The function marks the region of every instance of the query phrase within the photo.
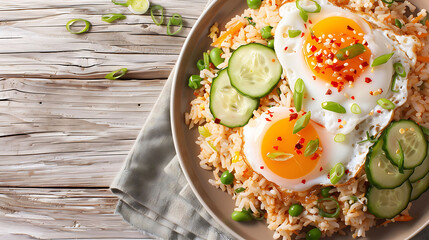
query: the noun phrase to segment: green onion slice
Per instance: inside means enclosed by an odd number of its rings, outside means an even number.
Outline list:
[[[334,140],[335,142],[339,143],[344,142],[346,137],[345,134],[339,133],[335,135]]]
[[[207,128],[203,126],[199,126],[198,129],[198,133],[199,131],[200,135],[206,138],[211,136],[212,135],[208,129],[209,128]]]
[[[300,35],[302,31],[300,30],[288,30],[288,34],[290,38],[294,38]]]
[[[341,163],[337,163],[330,171],[329,177],[332,184],[337,184],[344,175],[345,173],[345,168],[343,164]]]
[[[80,34],[84,33],[88,31],[91,25],[91,24],[88,20],[82,19],[73,19],[69,21],[68,21],[66,25],[66,28],[70,33],[75,34]],[[71,30],[71,27],[77,22],[83,22],[85,24],[84,28],[79,31],[75,31]]]
[[[353,195],[351,197],[350,195],[350,200],[354,201],[352,202],[357,202],[359,200],[358,197],[357,197]]]
[[[182,17],[180,14],[176,14],[176,13],[172,15],[172,16],[169,20],[167,24],[167,35],[175,35],[180,32],[183,26]],[[170,27],[172,26],[179,26],[179,27],[175,32],[171,33]]]
[[[111,0],[113,4],[114,3],[116,5],[126,6],[127,8],[128,4],[127,2],[117,2],[117,0]]]
[[[311,111],[308,112],[296,121],[296,122],[293,129],[293,134],[295,134],[302,130],[303,129],[307,126],[310,120],[311,116]]]
[[[245,191],[245,188],[241,187],[236,189],[235,188],[235,193],[239,193]]]
[[[271,159],[271,160],[278,161],[286,161],[293,157],[294,155],[289,153],[281,152],[269,152],[268,154],[267,152],[267,157]]]
[[[163,15],[164,8],[161,6],[159,5],[155,5],[151,7],[150,10],[151,17],[154,23],[158,26],[162,25],[164,21],[164,13]],[[158,11],[160,14],[160,19],[159,21],[155,18],[154,11]]]
[[[126,18],[123,14],[115,13],[108,13],[110,14],[106,14],[102,15],[101,19],[106,22],[111,23],[117,20],[121,20]]]
[[[312,155],[318,150],[319,146],[319,139],[314,139],[316,140],[312,140],[308,143],[304,152],[304,156],[307,157]]]
[[[212,142],[208,142],[209,146],[216,152],[218,152],[217,148],[214,146]]]
[[[149,8],[150,2],[149,4],[149,0],[127,0],[128,8],[132,13],[137,14],[143,14],[147,12]]]
[[[126,68],[122,68],[120,69],[115,71],[111,71],[113,72],[107,74],[105,77],[107,79],[112,80],[116,80],[122,77],[127,73],[128,69]]]
[[[403,26],[402,22],[398,19],[395,19],[395,25],[399,28],[401,29]]]
[[[206,52],[203,53],[204,68],[208,70],[210,69],[210,58],[208,53]]]
[[[299,112],[301,111],[303,99],[304,95],[305,87],[304,81],[300,78],[296,81],[294,88],[294,90],[293,99],[296,111]]]
[[[359,105],[355,103],[354,102],[351,106],[351,112],[354,114],[361,114],[361,109]]]
[[[372,67],[374,67],[387,63],[394,54],[393,51],[392,53],[386,54],[383,55],[378,57],[375,59],[374,60],[371,66]]]
[[[305,22],[307,22],[309,17],[307,12],[306,12],[302,10],[300,10],[299,14],[304,21]]]
[[[360,43],[357,43],[339,50],[335,55],[338,60],[343,61],[349,59],[351,59],[365,52],[366,50],[366,49],[364,45]]]
[[[394,0],[383,0],[381,1],[387,4],[392,4],[396,1]]]
[[[429,15],[428,17],[429,14],[428,14],[419,22],[423,25],[427,24],[426,23],[426,21],[429,21]]]
[[[404,152],[401,144],[399,140],[397,140],[399,147],[399,152],[400,158],[398,164],[399,166],[398,167],[399,173],[404,173]]]
[[[396,73],[392,76],[391,91],[397,93],[399,92],[399,89],[396,89],[396,82],[398,77],[399,77],[397,73]]]
[[[366,131],[366,133],[367,139],[364,140],[357,143],[359,144],[369,141],[371,143],[375,143],[377,140],[378,139],[374,136],[370,136],[368,131]]]
[[[406,77],[407,74],[404,67],[400,62],[397,62],[393,64],[394,70],[395,68],[395,73],[399,75],[401,77]]]
[[[334,112],[342,114],[346,113],[346,109],[341,105],[338,103],[330,101],[326,101],[328,102],[323,102],[321,105],[323,109]]]
[[[323,217],[331,218],[335,218],[339,217],[340,211],[341,210],[340,207],[339,203],[336,199],[332,198],[322,198],[318,200],[319,215]],[[334,212],[330,212],[326,211],[326,210],[323,206],[323,204],[321,203],[325,201],[332,201],[336,203],[336,207]]]
[[[296,7],[301,11],[303,11],[307,13],[318,13],[321,11],[321,7],[316,1],[312,0],[296,0]]]
[[[389,110],[391,110],[395,108],[395,104],[389,100],[385,98],[381,98],[377,100],[377,104],[383,108]]]

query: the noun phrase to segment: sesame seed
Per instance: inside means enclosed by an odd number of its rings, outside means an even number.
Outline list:
[[[333,61],[330,59],[328,59],[325,63],[329,65],[333,65]]]
[[[338,59],[336,58],[332,61],[335,63],[339,62],[338,61]]]
[[[344,65],[346,68],[349,64],[350,63],[344,63]]]
[[[358,36],[363,36],[363,33],[359,33]]]
[[[416,130],[414,128],[410,128],[410,131],[414,132]]]
[[[319,63],[316,65],[321,68],[324,66],[323,64]]]
[[[345,39],[350,40],[351,40],[351,37],[348,37]]]
[[[342,77],[337,77],[337,80],[342,80]]]
[[[362,43],[362,44],[366,44],[368,42],[364,39]]]
[[[358,34],[357,33],[354,29],[353,32],[354,34]]]
[[[363,66],[361,65],[358,66],[360,67],[358,68],[363,69]]]
[[[345,41],[345,39],[343,38],[341,38],[341,42],[344,43]]]
[[[346,54],[348,57],[349,55],[349,51],[347,49]]]
[[[326,55],[327,55],[327,51],[325,50],[322,52]]]
[[[328,35],[329,38],[333,38],[333,35],[331,34]]]

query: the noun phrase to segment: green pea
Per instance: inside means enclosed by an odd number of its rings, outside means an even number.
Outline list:
[[[198,60],[196,65],[197,65],[198,70],[203,71],[201,70],[205,69],[205,67],[204,60],[200,59],[201,60]]]
[[[194,89],[199,89],[201,87],[201,83],[202,79],[199,75],[191,75],[188,82],[188,86],[193,89],[196,90]]]
[[[241,222],[245,221],[249,221],[253,220],[253,217],[250,212],[243,209],[242,211],[234,211],[231,216],[231,218],[235,221]]]
[[[215,48],[210,51],[210,58],[211,62],[217,67],[220,64],[224,62],[224,58],[221,57],[221,55],[223,52],[222,50],[218,48]]]
[[[220,176],[221,183],[227,185],[232,184],[232,183],[234,179],[234,175],[227,170],[226,171],[222,173],[221,178]]]
[[[249,8],[254,9],[258,9],[262,3],[262,0],[247,0],[247,4]]]
[[[331,187],[325,187],[321,189],[321,195],[324,197],[329,197],[330,195],[329,191],[331,190]]]
[[[274,49],[274,39],[272,39],[268,41],[267,46],[270,48]]]
[[[321,232],[318,228],[315,228],[311,229],[311,230],[307,232],[306,236],[306,240],[319,240],[321,236]]]
[[[300,215],[303,211],[304,209],[302,205],[298,204],[292,204],[289,209],[288,211],[290,216],[296,217]]]
[[[260,33],[261,31],[261,34],[264,39],[268,39],[272,37],[271,30],[274,28],[270,26],[266,26],[262,28],[261,27]]]

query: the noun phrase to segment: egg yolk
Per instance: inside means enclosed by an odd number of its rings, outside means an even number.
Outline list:
[[[351,19],[343,17],[336,16],[323,19],[311,27],[311,32],[304,42],[303,53],[306,63],[312,70],[315,76],[329,83],[332,87],[336,88],[340,92],[346,83],[352,85],[355,80],[368,68],[370,62],[371,52],[367,47],[363,31],[357,23]],[[362,44],[366,51],[352,58],[345,59],[340,60],[336,55],[340,50],[355,44]],[[345,51],[346,55],[350,54],[350,51]]]
[[[317,133],[311,122],[302,130],[295,134],[293,134],[293,129],[297,119],[294,117],[289,117],[275,122],[267,131],[263,139],[261,149],[263,159],[267,167],[278,176],[288,179],[295,179],[303,177],[312,171],[318,163],[321,152],[318,150],[313,154],[307,157],[304,156],[304,152],[307,145],[311,140],[314,140],[319,138]],[[288,160],[273,160],[270,156],[277,154],[286,154]]]

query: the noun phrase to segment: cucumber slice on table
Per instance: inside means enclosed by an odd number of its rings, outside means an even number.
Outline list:
[[[367,192],[367,203],[368,211],[378,218],[392,219],[393,218],[400,213],[407,207],[410,200],[412,189],[411,183],[409,181],[405,181],[402,185],[396,188],[392,189],[379,189],[374,186],[370,186]]]
[[[218,76],[213,80],[210,92],[210,110],[213,116],[221,122],[218,123],[231,128],[245,126],[253,115],[253,111],[259,106],[259,100],[248,97],[241,94],[232,87],[226,70],[221,70],[223,71],[218,72]]]
[[[404,170],[404,173],[400,173],[398,167],[392,164],[385,154],[382,148],[383,144],[383,139],[380,139],[369,151],[365,165],[365,170],[368,179],[371,184],[380,189],[392,189],[397,187],[404,183],[413,173],[413,170]]]
[[[416,200],[418,198],[425,192],[426,192],[429,187],[429,174],[425,174],[427,175],[423,178],[413,183],[412,184],[412,190],[411,199],[410,201]]]
[[[424,160],[427,154],[427,142],[424,134],[422,130],[419,125],[414,122],[410,120],[402,120],[391,123],[384,133],[384,143],[383,148],[387,156],[391,161],[395,165],[399,167],[403,164],[402,168],[409,169],[414,168],[421,164]],[[400,144],[404,154],[404,158],[402,162],[400,151]]]
[[[414,173],[411,175],[409,179],[411,183],[413,183],[421,179],[426,176],[429,172],[429,154],[428,154],[422,164],[418,166],[414,169]],[[429,151],[429,146],[428,148],[428,153]]]
[[[251,43],[240,47],[234,51],[229,60],[228,66],[228,74],[230,78],[232,86],[244,95],[254,98],[260,98],[270,93],[281,79],[282,67],[277,58],[274,50],[264,45],[256,43]]]

